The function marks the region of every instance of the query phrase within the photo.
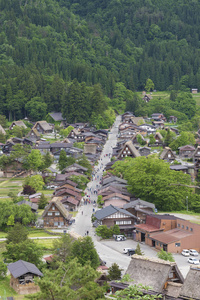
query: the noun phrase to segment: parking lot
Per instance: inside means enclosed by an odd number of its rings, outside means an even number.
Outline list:
[[[126,248],[136,248],[137,244],[138,243],[130,239],[128,239],[125,241],[115,241],[114,239],[112,240],[102,240],[101,243],[105,246],[118,252],[120,255],[127,256],[127,254],[123,254],[123,249]],[[180,254],[173,254],[173,256],[184,278],[185,278],[189,270],[190,266],[190,265],[188,262],[188,257],[185,257]],[[152,257],[157,257],[157,251],[153,248],[146,245],[142,243],[140,243],[140,247],[145,256]],[[199,255],[197,258],[198,260],[200,257]]]

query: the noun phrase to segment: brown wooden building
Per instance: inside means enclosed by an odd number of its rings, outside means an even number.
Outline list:
[[[46,208],[43,213],[42,216],[44,224],[44,227],[50,227],[59,228],[66,227],[69,223],[70,218],[71,220],[71,216],[68,211],[65,207],[60,200],[63,198],[56,197],[55,196]]]

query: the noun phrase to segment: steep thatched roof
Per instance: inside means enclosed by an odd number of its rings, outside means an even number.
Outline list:
[[[175,156],[172,151],[171,148],[167,147],[165,147],[162,152],[160,156],[161,159],[164,159],[168,157],[166,156],[170,153],[172,155],[171,158],[175,159]]]
[[[156,132],[154,136],[155,139],[156,137],[157,136],[161,141],[163,138],[163,137],[160,132]]]
[[[48,125],[50,124],[46,122],[48,121],[40,121],[36,122],[36,123],[33,128],[34,129],[36,129],[38,124],[39,124],[44,131],[48,131],[52,130],[52,126]]]
[[[20,127],[27,128],[27,126],[23,123],[25,122],[18,120],[20,121],[13,121],[10,127],[8,128],[10,129],[14,126],[19,126]]]
[[[125,143],[124,146],[120,152],[117,158],[120,158],[123,153],[123,152],[126,148],[127,147],[128,147],[133,157],[137,157],[141,156],[139,152],[135,147],[132,142],[133,141],[129,141]]]
[[[191,267],[188,273],[184,283],[181,290],[180,295],[180,296],[185,298],[188,299],[200,299],[200,290],[199,286],[200,280],[200,266],[193,266],[195,267]]]
[[[171,262],[162,260],[157,258],[149,258],[144,256],[134,255],[133,255],[130,263],[126,272],[126,274],[129,274],[132,280],[133,279],[134,280],[134,284],[141,284],[146,286],[150,286],[152,291],[159,292],[159,293],[163,291],[165,284],[169,279],[171,271],[176,272],[176,276],[181,284],[184,280],[177,267],[175,262]]]
[[[70,216],[69,212],[65,209],[64,205],[62,204],[60,200],[63,198],[59,197],[54,197],[44,211],[42,215],[42,217],[45,217],[50,209],[51,209],[52,205],[54,204],[62,215],[63,215],[64,218],[69,220],[71,216]]]

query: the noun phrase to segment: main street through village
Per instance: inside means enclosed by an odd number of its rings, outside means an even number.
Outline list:
[[[102,176],[104,168],[111,158],[110,153],[112,154],[112,147],[115,147],[117,142],[118,128],[121,120],[121,116],[117,116],[116,120],[111,130],[107,141],[102,152],[99,162],[94,171],[95,175],[93,176],[93,180],[89,182],[86,191],[87,195],[90,196],[91,202],[90,204],[82,204],[76,216],[76,220],[74,224],[68,230],[73,231],[82,236],[86,236],[88,231],[88,235],[92,237],[94,244],[99,255],[102,260],[105,261],[107,266],[110,267],[113,263],[117,263],[122,270],[123,268],[123,273],[125,272],[130,262],[131,258],[123,253],[123,248],[129,247],[130,248],[136,248],[137,242],[131,239],[127,239],[126,241],[122,241],[118,242],[113,239],[111,240],[100,240],[95,233],[95,229],[92,225],[91,218],[94,208],[96,211],[98,208],[93,206],[93,201],[97,201],[97,195],[93,192],[100,187],[100,180]],[[179,254],[174,254],[174,257],[177,264],[184,277],[186,277],[190,266],[187,262],[187,258],[182,256]],[[152,248],[144,244],[140,244],[142,250],[145,255],[151,257],[156,257],[157,252]]]

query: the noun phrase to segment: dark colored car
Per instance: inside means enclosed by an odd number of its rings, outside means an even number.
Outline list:
[[[135,249],[129,249],[128,252],[129,257],[130,256],[135,254]]]

